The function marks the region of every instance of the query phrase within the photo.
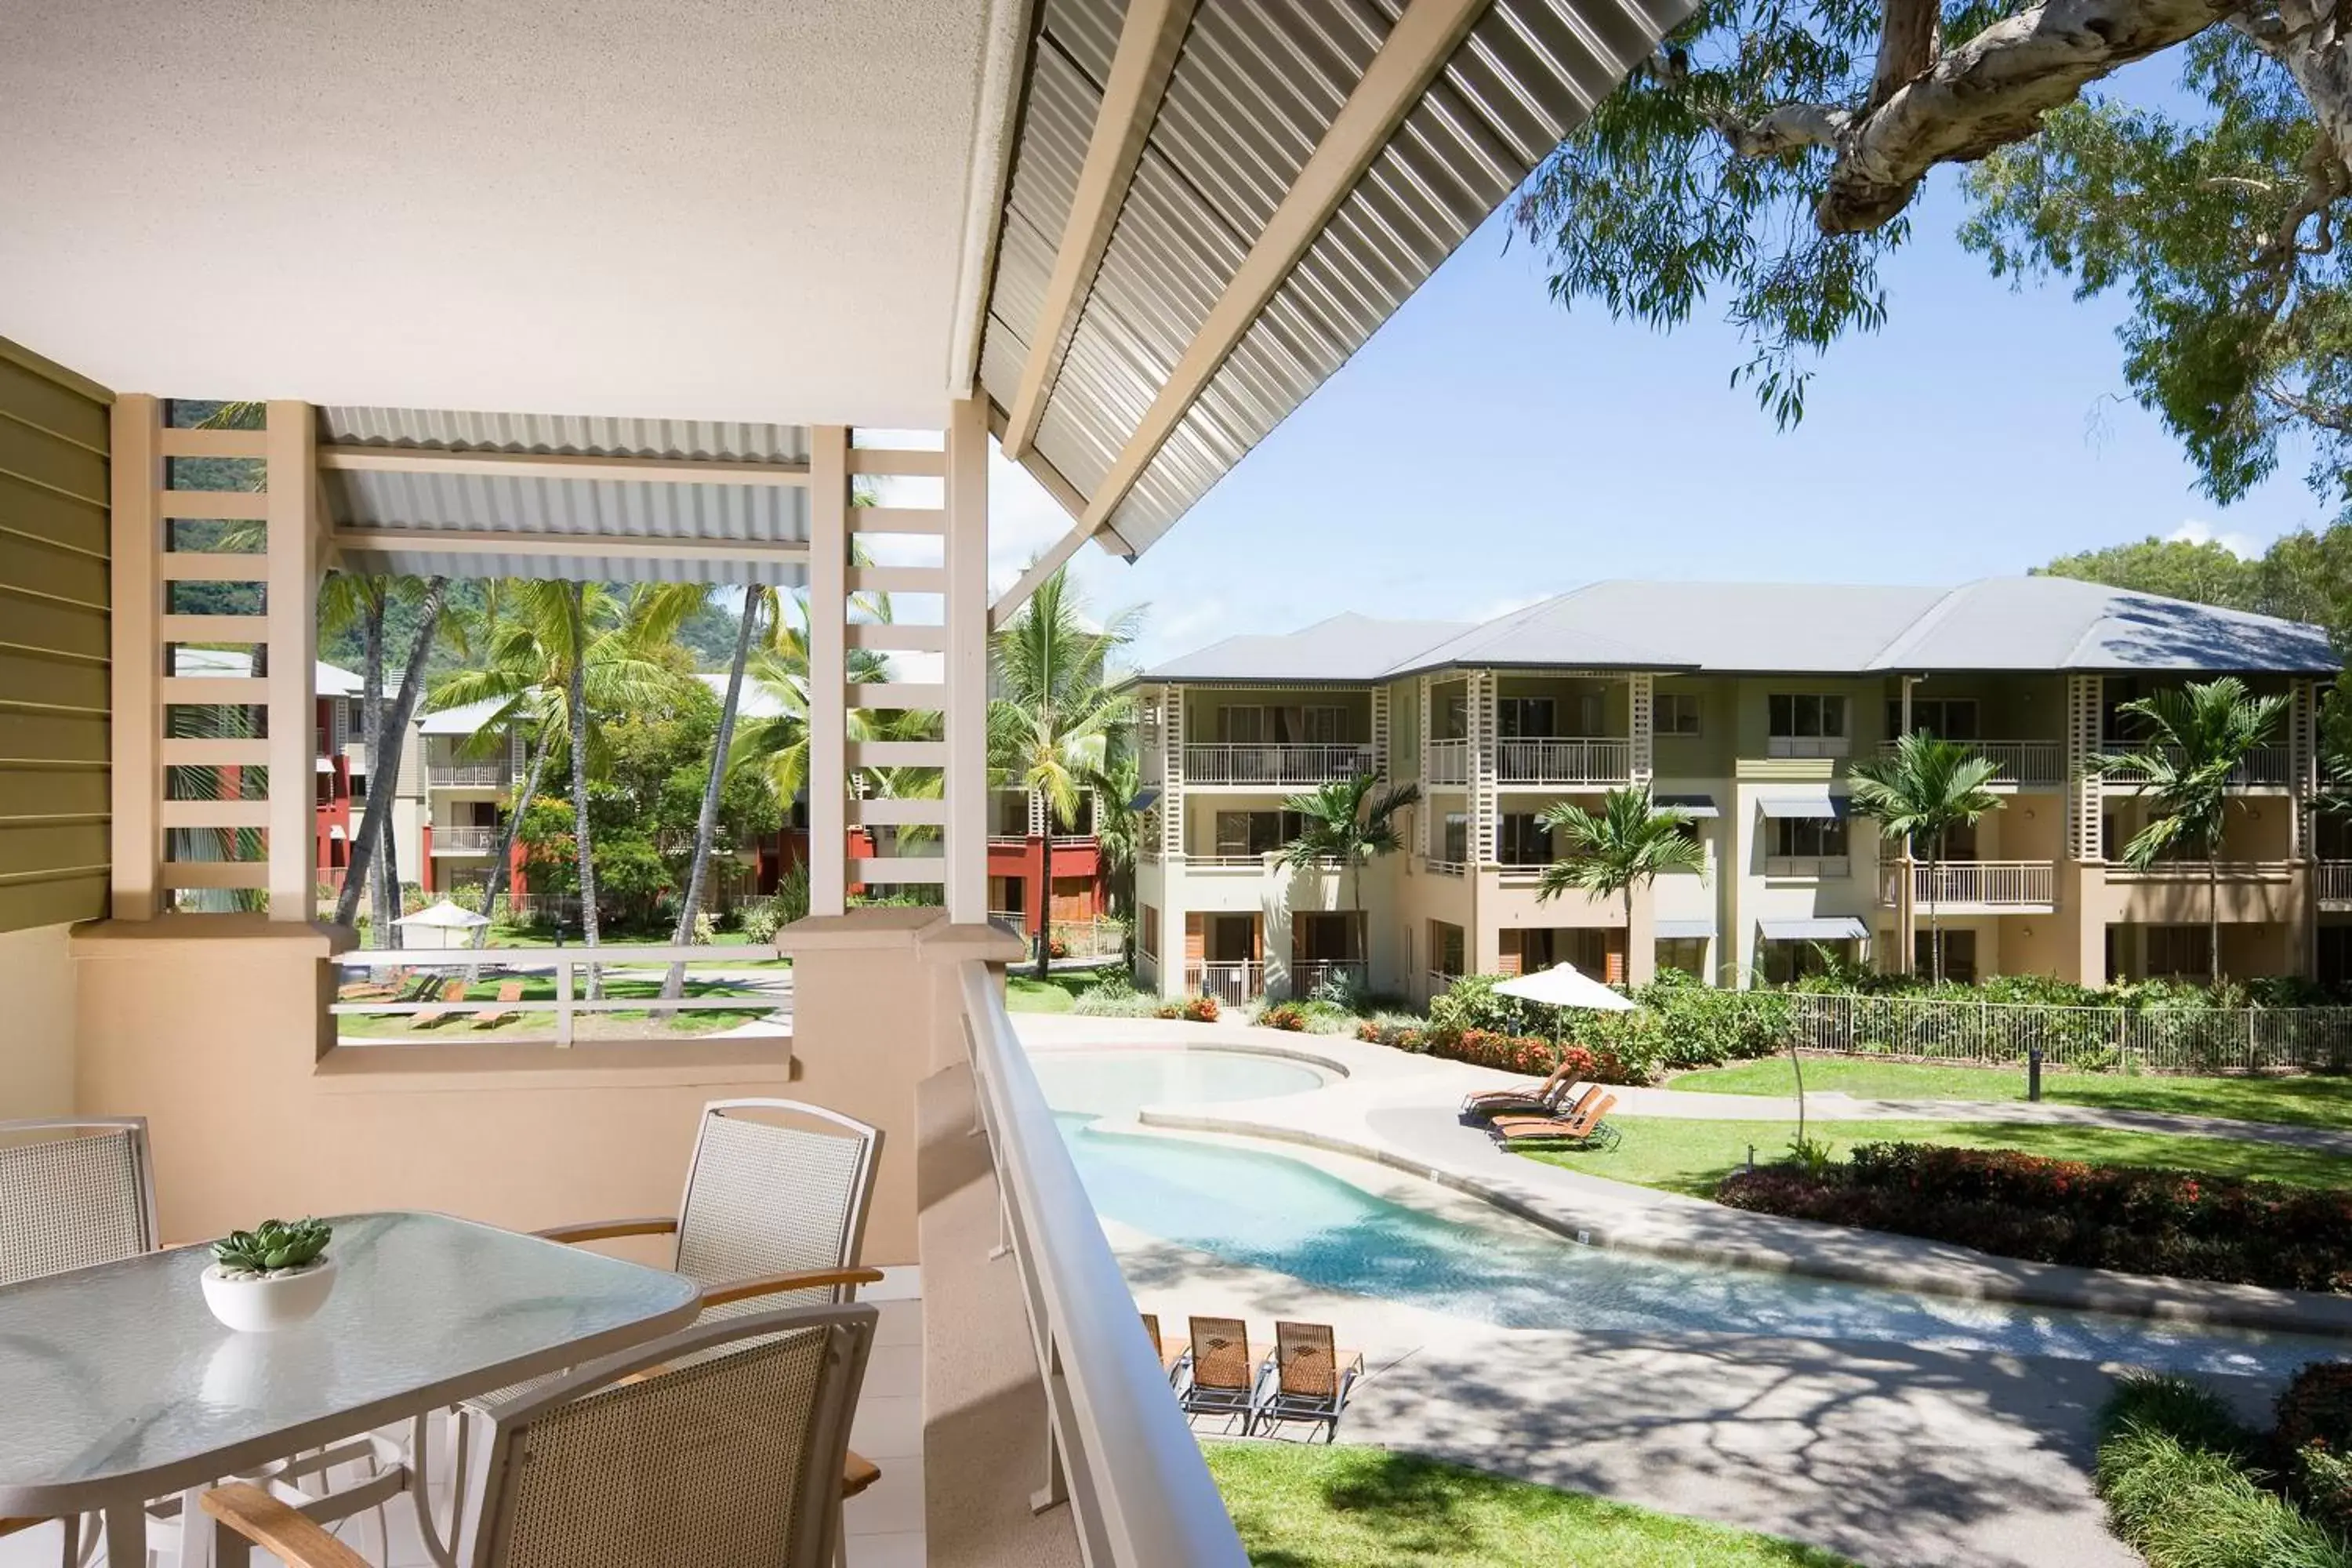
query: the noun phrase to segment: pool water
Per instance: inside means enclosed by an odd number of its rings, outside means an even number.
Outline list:
[[[1106,1131],[1092,1123],[1150,1104],[1199,1103],[1301,1091],[1322,1081],[1311,1068],[1234,1053],[1043,1054],[1033,1059],[1098,1215],[1135,1230],[1246,1266],[1286,1273],[1318,1288],[1369,1295],[1511,1328],[1729,1332],[1902,1342],[1923,1347],[2128,1363],[2181,1372],[2282,1373],[2312,1360],[2341,1357],[2351,1348],[2344,1340],[2155,1322],[2132,1317],[1966,1300],[1795,1276],[1683,1262],[1578,1245],[1499,1213],[1474,1226],[1391,1202],[1310,1163],[1275,1152]]]

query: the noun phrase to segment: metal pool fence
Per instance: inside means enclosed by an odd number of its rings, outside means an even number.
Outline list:
[[[2137,1067],[2160,1071],[2352,1070],[2352,1007],[2193,1009],[2167,1007],[2076,1006],[1889,996],[1798,994],[1789,995],[1790,1037],[1800,1046],[1823,1053],[1890,1056],[1955,1062],[2017,1062],[2037,1048],[2048,1062],[2083,1068]]]

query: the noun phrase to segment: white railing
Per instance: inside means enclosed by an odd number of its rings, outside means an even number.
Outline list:
[[[2352,1066],[2352,1007],[2248,1008],[2074,1006],[1902,996],[1798,994],[1787,994],[1791,1041],[1809,1049],[1836,1054],[1895,1056],[1937,1060],[2011,1062],[2038,1049],[2051,1063],[2104,1068],[2126,1066],[2162,1070],[2263,1070],[2295,1068],[2340,1073]]]
[[[1443,994],[1449,991],[1459,976],[1439,969],[1433,969],[1425,972],[1425,980],[1428,989],[1428,994],[1432,997]]]
[[[2352,903],[2352,861],[2323,860],[2315,864],[2315,895],[2322,904],[2338,904]]]
[[[1969,740],[1958,742],[1997,765],[1993,782],[1998,784],[2034,786],[2060,786],[2067,781],[2067,770],[2063,741],[2025,740]],[[1891,741],[1882,743],[1881,754],[1894,754],[1897,742]]]
[[[2263,745],[2252,750],[2245,760],[2230,776],[2229,784],[2240,787],[2284,787],[2288,784],[2291,768],[2289,749],[2283,745]],[[2108,737],[2104,745],[2106,752],[2119,753],[2146,749],[2138,742],[2121,737]],[[2127,775],[2111,773],[2105,776],[2110,786],[2131,788],[2134,781]],[[2158,747],[2178,766],[2186,756],[2179,747]]]
[[[608,984],[619,970],[632,971],[631,979],[660,978],[670,963],[758,962],[784,956],[775,945],[695,946],[601,944],[595,947],[436,948],[368,949],[343,953],[331,961],[344,971],[395,971],[391,995],[335,1001],[328,1009],[336,1017],[500,1016],[551,1017],[552,1034],[501,1034],[497,1043],[551,1043],[562,1048],[572,1046],[580,1016],[642,1011],[660,1016],[704,1010],[790,1014],[789,994],[684,995],[668,1001],[656,995],[588,999],[582,971],[594,964]],[[447,987],[478,970],[485,985],[551,974],[553,995],[511,1000],[436,1000]],[[411,1046],[434,1042],[466,1043],[463,1034],[422,1037],[412,1033],[396,1036],[341,1035],[339,1047]]]
[[[2010,907],[2054,906],[2056,900],[2056,870],[2053,861],[1947,861],[1931,868],[1922,862],[1913,864],[1913,899],[1916,905]],[[1900,868],[1890,868],[1884,881],[1882,902],[1895,903]]]
[[[1213,854],[1185,857],[1184,865],[1190,870],[1260,872],[1265,868],[1268,858],[1265,855],[1243,854]]]
[[[1328,782],[1350,779],[1373,772],[1373,754],[1370,744],[1213,744],[1186,746],[1184,756],[1186,784],[1285,786],[1318,784]]]
[[[1424,783],[1433,785],[1465,785],[1469,779],[1469,744],[1466,739],[1432,741],[1428,745],[1428,776]]]
[[[1774,758],[1836,758],[1849,755],[1851,740],[1844,736],[1769,736],[1767,744],[1767,756]]]
[[[1139,1326],[1134,1301],[1004,1007],[1001,980],[982,962],[970,962],[961,973],[980,1130],[987,1134],[1001,1195],[1002,1251],[1011,1255],[1019,1272],[1053,1438],[1040,1503],[1067,1499],[1086,1561],[1098,1568],[1244,1568],[1248,1561],[1194,1436],[1173,1400],[1165,1371]]]
[[[1463,876],[1466,870],[1466,863],[1460,860],[1432,858],[1424,861],[1424,868],[1432,874],[1449,876]]]
[[[499,826],[455,826],[432,829],[433,854],[479,854],[494,852],[500,846],[505,830]]]
[[[438,788],[502,788],[510,782],[510,769],[506,763],[486,762],[456,763],[429,763],[426,770],[429,786]]]
[[[1082,921],[1055,921],[1051,923],[1050,940],[1063,945],[1065,956],[1075,958],[1113,956],[1123,952],[1129,928],[1121,921],[1105,917]]]
[[[1293,962],[1289,968],[1289,992],[1292,997],[1303,999],[1326,984],[1343,978],[1360,990],[1365,984],[1366,970],[1362,960],[1301,960]]]
[[[1632,744],[1625,739],[1513,738],[1497,741],[1496,748],[1496,776],[1500,783],[1545,784],[1620,784],[1631,777]]]
[[[2116,860],[2106,863],[2104,869],[2107,881],[2124,883],[2188,882],[2203,883],[2209,879],[2208,863],[2200,859],[2185,859],[2157,861],[2145,868],[2136,868]],[[2215,863],[2210,873],[2223,884],[2288,880],[2293,877],[2294,863],[2284,861],[2224,860]]]
[[[1206,962],[1188,960],[1184,968],[1187,994],[1206,994],[1227,1005],[1242,1005],[1261,996],[1264,990],[1264,965],[1257,962]]]
[[[1807,879],[1842,879],[1851,877],[1851,858],[1843,856],[1796,857],[1766,857],[1764,869],[1766,876]]]

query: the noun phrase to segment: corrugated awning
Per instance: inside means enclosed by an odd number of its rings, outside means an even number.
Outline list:
[[[1659,920],[1654,923],[1654,936],[1660,940],[1710,940],[1716,933],[1715,922],[1710,917],[1693,920]]]
[[[1851,917],[1759,920],[1759,928],[1764,940],[1812,942],[1865,940],[1869,932],[1862,920]]]
[[[1762,816],[1768,818],[1816,818],[1846,817],[1850,813],[1850,804],[1847,797],[1822,791],[1780,793],[1760,796],[1758,803]]]
[[[1659,807],[1675,809],[1695,819],[1708,819],[1720,817],[1721,813],[1714,798],[1707,795],[1661,795],[1654,797],[1654,805]]]

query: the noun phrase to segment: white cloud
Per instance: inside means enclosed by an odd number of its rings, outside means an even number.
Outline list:
[[[2170,541],[2199,544],[2216,543],[2242,560],[2253,560],[2263,553],[2261,546],[2250,535],[2234,531],[2217,531],[2210,522],[2193,519],[2185,521],[2167,537]]]

